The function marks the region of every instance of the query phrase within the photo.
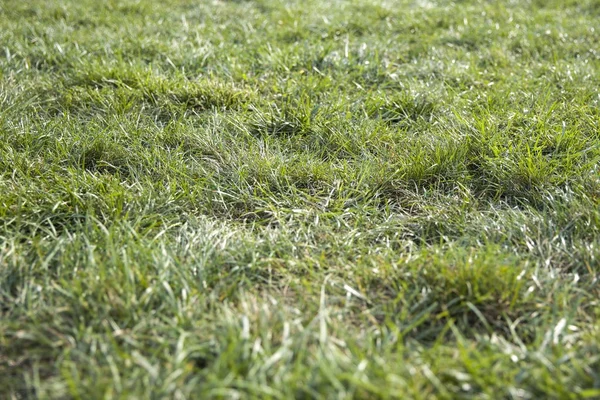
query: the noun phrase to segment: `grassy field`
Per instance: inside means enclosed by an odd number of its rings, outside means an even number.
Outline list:
[[[450,1],[406,0],[106,1],[84,0],[0,0],[0,399],[316,398],[479,399],[600,398],[600,3],[596,0]]]

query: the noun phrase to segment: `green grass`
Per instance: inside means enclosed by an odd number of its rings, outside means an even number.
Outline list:
[[[454,1],[398,0],[114,1],[0,0],[0,398],[102,399],[121,398],[318,398],[479,399],[600,398],[600,3],[595,0]]]

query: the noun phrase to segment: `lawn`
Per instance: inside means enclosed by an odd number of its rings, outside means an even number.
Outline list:
[[[600,399],[600,3],[596,0],[437,0],[137,0],[0,0],[0,399],[246,399],[375,399]]]

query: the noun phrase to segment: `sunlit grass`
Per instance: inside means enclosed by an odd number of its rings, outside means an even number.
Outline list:
[[[282,1],[0,1],[0,398],[480,398],[485,399],[600,398],[599,252],[600,240],[600,26],[600,9],[595,1]]]

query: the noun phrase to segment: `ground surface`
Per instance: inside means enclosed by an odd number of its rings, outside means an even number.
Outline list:
[[[600,398],[600,165],[600,3],[589,1],[196,1],[0,0],[0,398],[481,398]]]

